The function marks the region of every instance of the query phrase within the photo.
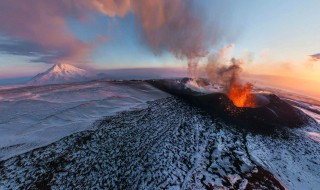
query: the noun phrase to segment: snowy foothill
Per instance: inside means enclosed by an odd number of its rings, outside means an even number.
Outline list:
[[[6,159],[17,154],[42,146],[46,145],[71,134],[77,132],[90,128],[95,121],[107,116],[113,115],[119,112],[127,110],[143,108],[146,104],[146,102],[168,96],[167,94],[152,87],[145,82],[137,81],[128,81],[124,82],[118,81],[105,81],[101,80],[88,82],[37,86],[24,86],[0,89],[0,160]]]

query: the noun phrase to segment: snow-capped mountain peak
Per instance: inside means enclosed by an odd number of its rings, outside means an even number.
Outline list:
[[[78,68],[72,65],[60,63],[54,65],[46,71],[42,73],[40,73],[31,79],[28,83],[29,84],[53,84],[71,82],[75,82],[87,80],[89,78],[89,74],[88,71]]]
[[[60,74],[85,74],[86,72],[85,70],[78,68],[72,65],[60,63],[58,64],[56,64],[47,71],[52,72]]]

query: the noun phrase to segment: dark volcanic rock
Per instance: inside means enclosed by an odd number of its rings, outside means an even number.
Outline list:
[[[299,110],[293,107],[273,94],[266,94],[262,96],[267,97],[270,103],[264,106],[255,108],[240,108],[235,106],[232,102],[225,94],[219,93],[212,93],[214,94],[200,95],[181,95],[182,98],[188,102],[196,106],[205,110],[209,113],[220,117],[227,121],[232,121],[242,125],[257,129],[266,130],[276,127],[281,127],[283,126],[292,128],[299,127],[303,126],[308,124],[310,118],[305,114]]]

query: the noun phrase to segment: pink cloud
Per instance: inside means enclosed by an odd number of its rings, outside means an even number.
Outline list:
[[[80,0],[78,5],[73,2],[75,1],[67,0],[33,0],[29,1],[19,0],[12,0],[8,1],[0,1],[0,32],[5,35],[18,40],[32,44],[30,47],[30,52],[35,50],[31,47],[36,47],[40,54],[42,53],[51,55],[49,60],[45,60],[43,61],[58,62],[62,61],[65,62],[72,62],[83,61],[84,57],[89,53],[94,46],[92,44],[80,41],[70,31],[67,25],[66,20],[67,17],[73,17],[79,19],[89,13],[87,8],[85,8],[85,1]]]

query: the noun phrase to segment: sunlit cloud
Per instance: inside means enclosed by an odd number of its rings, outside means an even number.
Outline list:
[[[320,61],[320,53],[312,55],[309,56],[311,61],[318,62],[316,61]]]

